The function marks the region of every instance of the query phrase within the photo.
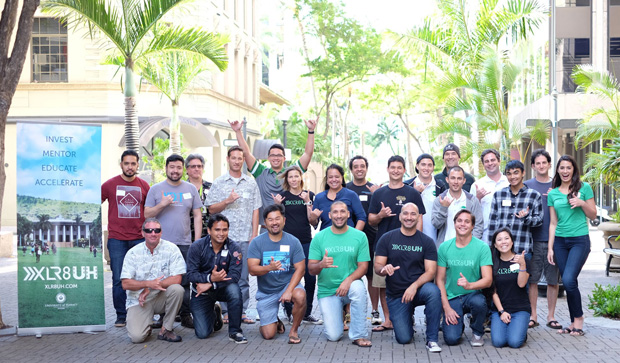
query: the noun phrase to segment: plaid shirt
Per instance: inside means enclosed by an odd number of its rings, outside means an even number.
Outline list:
[[[503,227],[507,227],[511,230],[514,240],[514,249],[516,253],[521,253],[524,249],[526,253],[531,251],[532,243],[531,227],[536,227],[541,225],[543,221],[543,217],[542,198],[539,192],[524,185],[516,194],[512,194],[510,186],[504,188],[494,193],[492,204],[489,225],[489,239],[492,237],[495,231]],[[525,217],[521,218],[516,217],[515,214],[528,208],[529,206],[529,212]]]

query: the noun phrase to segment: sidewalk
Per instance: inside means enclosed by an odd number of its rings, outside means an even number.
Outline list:
[[[77,334],[45,335],[41,338],[31,337],[0,336],[0,362],[60,362],[64,363],[89,361],[104,362],[232,362],[236,361],[285,362],[417,362],[568,362],[618,362],[620,355],[620,321],[593,318],[591,310],[585,310],[586,321],[584,337],[558,335],[555,331],[544,326],[546,314],[546,300],[539,298],[539,319],[542,325],[529,331],[528,342],[519,350],[507,348],[497,349],[491,345],[489,334],[485,334],[485,347],[472,349],[467,339],[471,334],[469,328],[465,328],[465,338],[460,346],[446,347],[440,334],[441,353],[428,353],[424,346],[424,319],[423,306],[416,310],[416,332],[413,344],[401,345],[396,343],[391,332],[369,333],[373,343],[370,349],[353,346],[347,337],[336,343],[327,341],[322,335],[322,326],[301,325],[300,336],[303,340],[300,345],[287,345],[286,334],[271,341],[262,340],[258,331],[258,324],[242,326],[249,343],[245,345],[236,345],[228,340],[226,327],[206,340],[197,340],[193,331],[178,325],[174,330],[184,338],[182,343],[169,343],[157,340],[153,335],[143,344],[132,344],[126,334],[125,328],[114,328],[115,315],[111,302],[111,272],[106,267],[105,278],[107,332],[96,334]],[[605,256],[602,252],[604,242],[600,232],[591,229],[592,251],[580,276],[580,285],[585,309],[594,283],[617,285],[620,281],[620,273],[611,273],[609,277],[605,277]],[[2,312],[5,323],[17,325],[17,307],[16,258],[0,259],[0,277]],[[561,324],[568,324],[569,318],[565,297],[558,300],[556,317]],[[251,297],[256,292],[256,281],[251,277]],[[315,302],[315,316],[321,316]],[[254,307],[256,302],[251,300],[250,307]]]

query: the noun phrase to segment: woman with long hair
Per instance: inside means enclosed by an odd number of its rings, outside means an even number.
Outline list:
[[[347,224],[359,230],[363,230],[367,220],[367,216],[357,194],[351,190],[347,189],[344,176],[344,169],[340,166],[336,164],[332,164],[326,168],[325,185],[324,191],[316,195],[310,221],[313,225],[317,226],[319,219],[321,222],[321,230],[331,226],[331,220],[329,217],[329,213],[332,203],[336,201],[343,201],[347,206],[350,214]],[[352,216],[355,215],[357,221],[354,226]]]
[[[580,292],[578,286],[578,276],[590,252],[590,246],[588,218],[595,219],[597,215],[593,192],[589,184],[580,180],[579,169],[575,159],[568,155],[563,155],[558,161],[552,183],[552,189],[548,194],[548,202],[550,217],[548,252],[548,261],[552,264],[557,263],[566,293],[571,323],[568,327],[558,330],[559,333],[580,336],[584,335],[584,319]]]
[[[300,241],[306,257],[306,271],[304,276],[307,304],[303,322],[314,324],[322,324],[321,320],[317,319],[311,315],[316,284],[316,277],[310,274],[308,268],[308,256],[310,243],[312,239],[310,219],[313,201],[315,196],[312,191],[304,190],[303,173],[299,166],[293,165],[284,170],[278,177],[283,188],[283,192],[273,196],[275,203],[282,204],[285,206],[285,214],[286,222],[284,227],[284,231],[293,235]],[[285,303],[284,305],[286,314],[290,321],[292,321],[292,303]]]
[[[491,317],[491,334],[492,344],[496,347],[503,347],[507,345],[513,348],[520,348],[526,340],[531,308],[528,292],[526,287],[529,277],[526,267],[525,251],[521,254],[515,254],[513,236],[508,227],[502,227],[492,235],[493,278],[492,295],[493,303]]]

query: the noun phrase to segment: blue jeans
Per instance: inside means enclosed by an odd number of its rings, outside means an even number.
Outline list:
[[[112,289],[113,303],[117,315],[117,319],[126,319],[126,291],[123,289],[120,277],[125,256],[130,249],[139,243],[144,242],[144,238],[136,240],[127,241],[109,238],[107,242],[107,246],[110,258],[110,267],[112,271],[112,275],[113,285]]]
[[[249,243],[248,241],[237,242],[239,245],[241,250],[243,261],[242,269],[240,277],[238,284],[240,288],[241,292],[243,305],[242,314],[245,314],[249,304],[250,295],[249,280],[249,272],[247,264],[247,254]],[[227,303],[221,303],[222,312],[224,315],[228,313]]]
[[[438,342],[438,334],[442,311],[440,290],[433,282],[428,282],[419,288],[413,300],[409,303],[402,303],[401,297],[395,298],[387,297],[387,303],[390,315],[390,319],[393,324],[396,341],[400,344],[407,344],[412,341],[414,332],[412,317],[416,306],[425,305],[426,326],[426,341]]]
[[[343,319],[343,306],[347,304],[351,304],[351,320],[349,332],[349,339],[355,340],[369,337],[366,327],[367,301],[367,293],[366,288],[362,280],[355,280],[351,285],[347,295],[343,297],[335,295],[325,297],[317,299],[323,316],[325,333],[328,340],[333,341],[337,341],[342,338],[344,330]]]
[[[193,295],[190,301],[190,309],[193,316],[194,326],[196,336],[200,339],[206,339],[213,331],[215,319],[215,315],[214,306],[216,301],[226,302],[228,304],[229,334],[242,333],[241,325],[242,303],[241,292],[238,283],[230,283],[224,288],[214,290],[210,289],[206,294],[202,294],[197,297]]]
[[[562,278],[562,282],[565,289],[571,322],[573,322],[575,318],[579,318],[583,316],[581,296],[578,286],[578,276],[590,252],[590,242],[589,235],[574,237],[560,237],[556,236],[553,247],[555,258]]]
[[[491,338],[493,346],[500,348],[507,345],[513,348],[519,348],[523,345],[527,338],[527,334],[530,317],[530,313],[526,311],[521,311],[511,314],[511,320],[509,324],[504,323],[501,319],[498,312],[494,311],[491,316]]]
[[[484,321],[486,320],[487,312],[487,304],[484,296],[479,290],[471,293],[459,296],[448,301],[451,307],[459,316],[457,324],[453,325],[448,325],[445,316],[442,322],[442,329],[445,343],[448,345],[455,345],[459,344],[464,328],[463,318],[465,313],[471,313],[472,315],[471,328],[474,334],[480,336],[484,336]]]

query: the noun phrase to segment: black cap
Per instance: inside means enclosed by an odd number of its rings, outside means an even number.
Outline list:
[[[422,153],[424,154],[419,155],[416,162],[416,165],[419,164],[421,160],[426,159],[430,159],[432,162],[434,166],[435,164],[435,162],[433,156],[427,153]],[[416,166],[415,169],[416,174],[420,174]]]
[[[459,157],[460,158],[461,156],[459,147],[453,143],[450,143],[446,145],[443,150],[443,154],[442,157],[446,155],[444,154],[448,151],[455,151]]]

